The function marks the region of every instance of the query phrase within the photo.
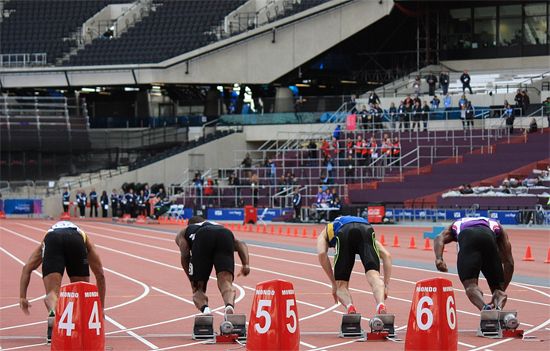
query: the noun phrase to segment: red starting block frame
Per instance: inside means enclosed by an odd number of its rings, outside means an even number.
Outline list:
[[[366,335],[366,341],[386,341],[389,337],[389,333],[386,331],[383,331],[379,332],[367,332]]]
[[[220,335],[216,335],[215,339],[215,343],[238,343],[239,339],[239,335],[237,334],[224,334]]]

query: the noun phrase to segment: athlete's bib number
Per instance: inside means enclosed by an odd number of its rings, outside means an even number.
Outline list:
[[[64,329],[67,336],[71,336],[72,332],[75,328],[75,324],[73,322],[73,315],[74,301],[70,301],[65,308],[60,318],[58,325],[58,329]],[[94,301],[94,303],[88,322],[88,329],[96,329],[96,335],[100,335],[101,323],[99,319],[98,301]]]
[[[270,328],[272,323],[271,316],[268,311],[272,304],[272,300],[259,300],[256,313],[257,319],[264,318],[263,325],[261,322],[255,323],[254,328],[259,334],[263,334],[267,333]],[[291,333],[295,333],[297,326],[297,315],[294,307],[296,302],[292,299],[286,299],[286,318],[291,320],[286,324],[287,330]]]
[[[429,329],[432,327],[434,320],[433,312],[430,308],[434,303],[432,298],[428,296],[423,296],[418,302],[416,309],[416,316],[417,324],[419,329],[424,331]],[[456,311],[455,304],[453,296],[448,296],[446,303],[446,315],[447,323],[450,329],[454,330],[456,327]]]

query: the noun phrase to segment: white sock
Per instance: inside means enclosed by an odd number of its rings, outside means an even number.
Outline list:
[[[211,311],[209,307],[208,306],[204,308],[203,314],[211,314]]]
[[[376,308],[376,311],[378,311],[380,307],[380,306],[384,306],[386,305],[382,302],[383,303],[379,303]]]

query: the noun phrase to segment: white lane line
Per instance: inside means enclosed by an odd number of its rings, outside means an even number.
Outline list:
[[[362,340],[360,339],[355,339],[350,341],[334,344],[325,346],[309,350],[310,351],[317,351],[329,349],[337,347],[351,344]]]
[[[33,344],[20,346],[8,348],[3,348],[1,349],[2,351],[15,350],[40,346],[45,346],[47,345],[44,341],[43,343]]]
[[[300,344],[313,349],[317,348],[318,347],[311,344],[301,341],[300,340]]]
[[[19,304],[10,304],[12,305],[8,305],[0,307],[0,310],[2,310],[15,307],[19,307]],[[45,298],[46,295],[44,295],[28,300],[31,304],[32,303]],[[1,246],[0,249],[1,250],[2,250]]]
[[[459,341],[458,344],[463,346],[471,348],[475,348],[477,346],[465,343]]]
[[[469,351],[475,351],[484,350],[490,347],[496,346],[514,340],[516,340],[512,338],[507,338],[509,339],[503,339],[497,342],[492,343],[487,345],[475,348]],[[540,329],[545,328],[549,323],[550,325],[550,319],[547,319],[546,321],[529,330],[524,332],[524,336],[532,333]]]
[[[151,349],[157,350],[158,348],[156,345],[150,342],[139,335],[132,331],[126,331],[127,334],[135,338],[139,341],[141,342]],[[123,330],[128,328],[123,325],[117,322],[111,318],[105,315],[105,319],[114,325],[118,328]]]

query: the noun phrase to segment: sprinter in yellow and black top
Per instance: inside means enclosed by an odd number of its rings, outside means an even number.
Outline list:
[[[390,253],[376,240],[374,230],[367,220],[360,217],[350,216],[340,216],[326,226],[319,236],[317,242],[317,249],[320,264],[332,283],[332,292],[335,303],[339,301],[346,308],[348,313],[356,313],[349,290],[349,281],[355,261],[355,255],[359,255],[364,266],[367,280],[371,287],[377,304],[376,313],[381,314],[386,313],[386,307],[384,302],[387,297],[392,265]],[[328,247],[335,247],[334,268],[334,274],[328,255]],[[384,280],[380,275],[380,258],[383,262],[384,272]]]
[[[45,304],[52,318],[55,311],[64,272],[66,270],[71,282],[84,281],[88,283],[90,279],[89,269],[91,268],[95,276],[102,307],[105,301],[105,281],[102,264],[93,244],[84,232],[72,222],[66,221],[61,221],[54,224],[47,232],[42,242],[33,252],[22,270],[20,281],[20,307],[25,314],[29,314],[30,303],[27,299],[27,291],[32,271],[36,269],[42,264],[43,283],[46,291]]]

